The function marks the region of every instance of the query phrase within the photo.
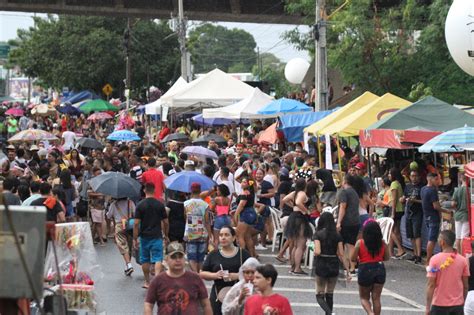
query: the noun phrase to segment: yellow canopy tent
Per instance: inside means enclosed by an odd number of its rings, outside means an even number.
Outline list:
[[[317,134],[315,133],[323,134],[318,131],[345,117],[351,114],[379,98],[379,96],[367,91],[358,97],[341,108],[322,119],[315,123],[307,127],[304,131],[311,134]]]
[[[366,129],[367,127],[394,112],[411,105],[411,102],[408,101],[389,93],[387,93],[378,99],[363,107],[349,115],[318,131],[319,134],[337,134],[340,136],[357,136],[360,130]]]

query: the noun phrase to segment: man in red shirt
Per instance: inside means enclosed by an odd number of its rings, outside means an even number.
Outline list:
[[[463,307],[464,301],[467,295],[468,287],[468,279],[470,274],[467,259],[456,252],[453,248],[455,241],[455,235],[453,231],[446,230],[441,232],[438,238],[438,243],[443,251],[431,257],[427,271],[428,282],[426,291],[427,297],[425,314],[437,315],[438,314],[445,314],[460,315],[464,314]]]
[[[163,202],[163,193],[165,188],[164,183],[164,176],[162,172],[156,169],[156,158],[149,158],[147,161],[147,171],[144,172],[141,178],[142,184],[151,183],[155,186],[155,192],[154,197]]]
[[[258,293],[248,298],[245,304],[245,309],[244,314],[247,315],[275,314],[282,315],[293,315],[291,307],[287,298],[273,292],[273,287],[277,279],[278,273],[273,265],[267,264],[257,267],[253,283],[255,288]]]

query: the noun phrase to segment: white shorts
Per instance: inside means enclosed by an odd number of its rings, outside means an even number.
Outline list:
[[[456,239],[462,239],[469,236],[470,233],[469,222],[465,221],[455,221],[455,229]]]
[[[467,315],[474,315],[474,291],[469,291],[466,298],[464,305],[464,314]]]

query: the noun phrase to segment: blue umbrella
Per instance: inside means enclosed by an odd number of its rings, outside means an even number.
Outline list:
[[[83,113],[80,110],[70,104],[66,104],[68,105],[57,107],[57,111],[58,111],[63,114],[71,115],[72,116],[81,116],[79,115]]]
[[[216,184],[215,182],[206,176],[194,171],[183,171],[174,174],[165,179],[164,183],[167,189],[177,191],[188,193],[191,191],[191,184],[196,182],[201,184],[201,190],[206,191],[212,189]]]
[[[273,115],[283,113],[289,113],[308,112],[312,111],[312,108],[301,102],[291,99],[284,98],[280,98],[271,102],[264,107],[258,111],[258,114],[267,115]]]
[[[248,125],[249,121],[246,119],[238,120],[240,119],[236,119],[216,118],[203,118],[203,114],[199,114],[191,118],[195,123],[199,125],[218,126],[230,125],[232,123],[240,123]]]
[[[121,141],[138,141],[142,139],[136,134],[136,133],[129,130],[117,130],[119,131],[115,131],[108,136],[107,138],[108,140]]]
[[[472,127],[464,126],[464,127],[451,130],[438,135],[427,142],[418,148],[418,151],[423,153],[436,152],[458,152],[474,148],[474,128]]]

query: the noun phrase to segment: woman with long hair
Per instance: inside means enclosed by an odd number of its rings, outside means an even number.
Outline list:
[[[76,149],[72,149],[69,154],[65,156],[66,161],[68,165],[69,170],[71,171],[72,175],[76,176],[76,177],[81,173],[83,166],[82,160],[79,151]]]
[[[375,220],[371,219],[366,222],[362,234],[362,238],[358,240],[351,258],[353,262],[359,262],[358,273],[359,294],[362,306],[368,315],[377,315],[381,314],[381,295],[386,278],[386,273],[383,261],[390,260],[390,253],[383,239],[381,228]]]
[[[325,311],[326,315],[332,314],[333,306],[333,295],[339,273],[339,262],[342,262],[346,271],[346,277],[350,278],[349,264],[344,258],[343,239],[337,231],[335,221],[333,215],[329,212],[324,212],[320,216],[315,234],[313,235],[314,245],[314,253],[313,274],[316,278],[316,299],[321,308]]]
[[[308,204],[309,199],[305,193],[306,185],[306,180],[300,177],[295,184],[295,191],[287,195],[283,200],[283,202],[293,207],[293,211],[290,215],[286,227],[285,232],[286,236],[290,242],[291,253],[290,256],[291,268],[290,273],[297,275],[307,275],[307,273],[301,269],[301,262],[306,246],[307,239],[311,238],[313,234],[307,215],[309,215]]]
[[[372,217],[373,209],[373,203],[369,196],[369,193],[365,183],[362,177],[358,176],[352,176],[348,179],[350,179],[350,183],[351,187],[355,190],[359,198],[359,217],[360,225],[361,229],[366,220]]]
[[[242,192],[237,198],[237,208],[234,216],[237,223],[236,229],[238,238],[239,246],[248,250],[254,258],[256,254],[253,240],[249,232],[252,225],[256,223],[257,216],[256,212],[254,208],[255,198],[255,194],[254,181],[244,177],[241,181],[241,186]]]
[[[231,226],[230,209],[231,201],[229,188],[225,184],[221,184],[217,186],[217,195],[212,201],[211,205],[211,209],[214,213],[215,216],[213,230],[213,235],[214,245],[217,249],[218,244],[219,234],[220,229],[224,226]]]
[[[232,227],[228,226],[223,226],[219,232],[219,247],[207,255],[202,268],[199,274],[202,279],[209,281],[214,281],[210,294],[210,300],[214,315],[218,315],[222,314],[222,302],[225,296],[230,289],[239,279],[239,269],[250,256],[250,255],[245,249],[235,246],[236,233]]]
[[[76,189],[72,183],[71,175],[71,171],[69,169],[66,169],[62,170],[59,177],[60,181],[59,188],[63,191],[64,195],[64,205],[66,208],[66,218],[70,218],[71,219],[74,215],[74,209],[73,204],[72,204],[77,195]]]
[[[389,179],[391,180],[389,200],[391,208],[391,212],[390,216],[394,221],[394,223],[389,244],[389,251],[391,256],[393,252],[393,248],[394,242],[397,247],[397,253],[395,256],[396,259],[401,259],[406,253],[402,246],[400,226],[402,218],[404,214],[404,209],[403,205],[400,201],[400,198],[404,196],[405,182],[403,176],[398,168],[391,168],[388,175]]]

